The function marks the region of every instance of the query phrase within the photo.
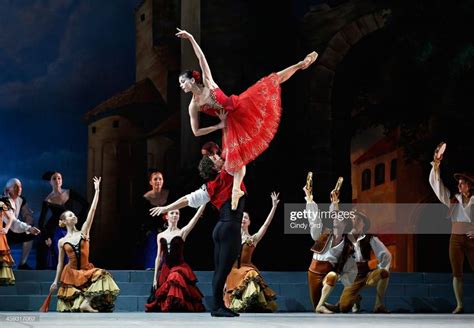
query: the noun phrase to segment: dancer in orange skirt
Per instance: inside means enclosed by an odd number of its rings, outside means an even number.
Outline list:
[[[95,194],[87,218],[80,231],[76,227],[78,219],[74,213],[70,211],[64,212],[60,217],[60,225],[67,229],[67,234],[58,241],[59,254],[57,270],[55,278],[50,288],[51,292],[57,289],[58,281],[62,282],[58,292],[57,312],[113,312],[115,300],[120,291],[113,279],[110,273],[102,269],[96,268],[89,261],[89,234],[97,205],[99,196],[99,188],[101,179],[94,177]],[[64,257],[65,253],[69,259],[69,263],[64,266]]]
[[[272,208],[264,223],[255,234],[250,235],[248,230],[250,223],[250,219],[248,213],[244,212],[241,228],[242,244],[241,253],[239,257],[227,278],[226,283],[224,300],[227,307],[236,312],[275,312],[277,308],[275,292],[268,287],[256,266],[252,262],[252,257],[254,250],[265,234],[273,218],[279,202],[278,194],[274,192],[271,194],[272,204]]]
[[[11,255],[10,249],[7,240],[6,236],[12,224],[13,220],[15,220],[11,205],[7,197],[2,197],[0,200],[0,286],[6,286],[15,284],[15,278],[13,274],[12,268],[14,265],[14,261]],[[6,218],[6,224],[4,224],[4,218]]]
[[[182,90],[187,93],[192,92],[193,96],[189,105],[190,125],[195,136],[201,136],[223,128],[223,137],[222,141],[223,151],[222,157],[225,161],[225,170],[234,176],[231,205],[231,209],[236,210],[238,203],[238,199],[245,194],[240,188],[246,171],[246,165],[255,159],[268,148],[278,128],[281,114],[281,91],[280,84],[286,81],[297,71],[306,69],[315,61],[318,56],[316,52],[312,52],[303,60],[281,71],[269,75],[261,79],[241,94],[237,95],[226,96],[213,79],[210,69],[204,54],[192,35],[186,31],[178,29],[177,37],[189,40],[199,61],[203,76],[197,71],[184,71],[179,77],[179,83]],[[219,117],[221,122],[216,125],[204,128],[199,127],[199,111],[210,115]]]

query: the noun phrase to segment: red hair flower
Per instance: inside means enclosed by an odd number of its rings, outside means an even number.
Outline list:
[[[192,76],[195,80],[196,82],[200,82],[201,80],[201,74],[197,71],[193,70],[192,72]]]

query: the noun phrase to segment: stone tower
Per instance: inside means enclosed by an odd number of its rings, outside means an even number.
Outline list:
[[[142,196],[148,189],[147,178],[147,169],[151,167],[166,171],[171,165],[166,157],[177,158],[170,152],[177,140],[175,136],[179,131],[179,98],[168,89],[168,81],[177,79],[177,52],[173,50],[172,40],[166,36],[170,34],[169,26],[175,26],[173,12],[173,1],[144,0],[135,11],[136,41],[136,81],[132,86],[104,101],[86,114],[85,118],[88,123],[88,182],[94,176],[102,176],[102,182],[100,200],[93,227],[94,249],[90,257],[98,264],[111,268],[129,268],[132,264],[140,223],[140,208]],[[92,184],[88,183],[88,198],[91,200],[94,192]]]

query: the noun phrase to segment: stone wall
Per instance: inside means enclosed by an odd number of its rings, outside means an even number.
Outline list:
[[[93,261],[109,268],[128,268],[134,256],[133,251],[134,241],[139,230],[137,209],[138,199],[145,189],[146,178],[142,175],[146,170],[146,155],[145,140],[140,140],[136,138],[143,132],[126,118],[118,115],[112,115],[90,124],[88,136],[89,143],[88,148],[88,200],[92,201],[94,190],[92,182],[92,176],[102,176],[100,197],[91,234],[95,240],[91,255]],[[120,257],[111,255],[121,253]],[[125,238],[129,243],[123,243]]]

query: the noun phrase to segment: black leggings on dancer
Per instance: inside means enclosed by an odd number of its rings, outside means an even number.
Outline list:
[[[245,197],[241,197],[236,211],[231,211],[231,200],[228,201],[220,208],[219,219],[213,231],[214,251],[214,258],[215,270],[212,283],[214,302],[214,310],[225,307],[223,299],[223,291],[226,279],[239,255],[241,248],[241,224],[245,202]]]

